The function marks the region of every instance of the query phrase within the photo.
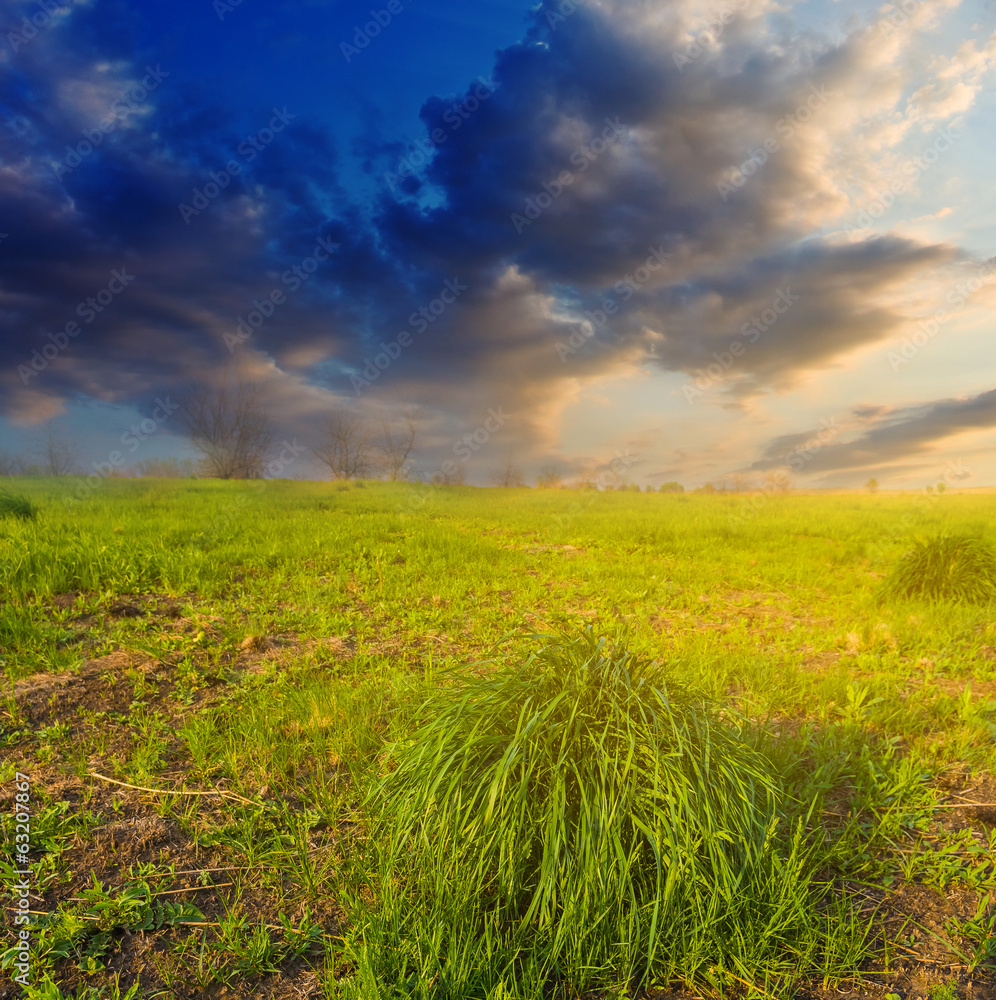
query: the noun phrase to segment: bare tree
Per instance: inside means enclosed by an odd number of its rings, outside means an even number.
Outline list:
[[[562,482],[562,477],[558,467],[554,464],[548,464],[543,466],[537,480],[537,487],[545,489],[554,489],[559,487]]]
[[[339,405],[327,417],[323,443],[313,451],[315,456],[328,467],[333,479],[348,480],[361,477],[374,469],[374,445],[373,436],[366,418],[354,409],[345,405]]]
[[[380,438],[377,445],[386,478],[391,482],[409,478],[409,463],[414,447],[421,415],[420,409],[415,406],[406,406],[394,422],[383,421]]]
[[[513,463],[512,456],[508,454],[503,465],[491,470],[491,480],[492,484],[499,487],[512,488],[523,487],[524,479],[521,469]]]
[[[49,423],[46,427],[46,438],[41,448],[40,461],[40,471],[42,475],[51,476],[66,476],[80,473],[79,450],[77,444],[57,432]]]
[[[467,473],[466,465],[462,462],[458,463],[443,463],[447,466],[445,471],[441,469],[432,475],[431,482],[436,485],[463,485],[466,483]]]
[[[790,478],[786,473],[776,470],[771,470],[765,473],[764,480],[764,490],[770,493],[778,492],[783,493],[787,493],[790,486]]]
[[[258,384],[240,380],[233,384],[227,380],[217,388],[206,387],[190,393],[185,399],[179,415],[193,445],[202,454],[204,471],[209,477],[223,479],[254,479],[262,476],[266,456],[272,440],[270,419],[266,411],[266,391]]]

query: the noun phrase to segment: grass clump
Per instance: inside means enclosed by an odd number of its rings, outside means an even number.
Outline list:
[[[5,490],[0,490],[0,517],[14,517],[22,519],[34,519],[39,509],[27,497]]]
[[[883,586],[883,595],[888,598],[903,598],[962,601],[972,603],[985,603],[996,597],[996,549],[983,538],[969,534],[941,535],[918,542],[902,556]]]
[[[830,915],[811,879],[812,856],[802,846],[801,826],[783,841],[778,837],[780,796],[773,768],[745,736],[742,720],[724,717],[667,679],[659,666],[609,646],[589,630],[577,636],[543,637],[545,644],[527,659],[472,673],[426,706],[413,738],[391,748],[392,769],[375,789],[374,851],[380,856],[379,900],[354,927],[353,949],[361,979],[375,974],[389,995],[431,995],[422,984],[433,983],[449,997],[540,996],[554,984],[573,992],[703,978],[719,986],[733,977],[784,981],[806,971],[828,972],[836,961],[834,936],[855,940],[845,914]]]

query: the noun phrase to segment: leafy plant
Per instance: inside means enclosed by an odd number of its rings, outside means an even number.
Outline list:
[[[98,988],[86,985],[81,986],[71,994],[64,993],[56,982],[46,973],[39,982],[29,984],[20,995],[25,1000],[136,1000],[140,991],[140,983],[136,981],[126,993],[121,992],[120,973],[117,973],[113,982],[108,986]],[[161,992],[151,995],[155,997],[161,997],[165,994]]]
[[[929,992],[931,1000],[958,1000],[957,985],[952,983],[944,983],[940,984],[936,984],[930,987]]]
[[[969,941],[973,946],[973,952],[970,957],[969,966],[970,972],[980,967],[996,967],[996,912],[990,913],[989,900],[984,898],[979,901],[975,915],[969,920],[962,922],[959,926],[952,920],[947,927],[949,933],[958,933]]]
[[[38,916],[32,923],[36,938],[35,952],[37,959],[49,963],[61,959],[74,958],[92,968],[111,947],[113,932],[123,928],[129,930],[150,930],[204,919],[203,914],[190,903],[155,900],[146,882],[128,885],[115,896],[93,876],[93,886],[81,891],[82,905],[69,909],[61,907],[52,912]],[[0,967],[8,967],[16,957],[12,947],[0,955]]]
[[[961,534],[940,536],[918,542],[902,556],[883,586],[883,595],[892,598],[913,598],[984,603],[996,597],[996,550],[989,542],[975,535]]]

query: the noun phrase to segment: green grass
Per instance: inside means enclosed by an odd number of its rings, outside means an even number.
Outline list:
[[[39,509],[25,496],[5,490],[0,490],[0,517],[12,517],[24,520],[36,518]]]
[[[115,907],[147,881],[150,905],[184,902],[206,916],[203,927],[176,920],[144,931],[156,948],[139,973],[123,917],[106,941],[90,928],[64,956],[35,954],[36,989],[49,977],[69,997],[123,969],[119,992],[141,998],[221,988],[269,995],[283,975],[313,975],[327,998],[562,995],[591,985],[604,993],[668,978],[702,995],[791,996],[879,982],[935,932],[874,911],[880,896],[909,887],[968,900],[951,927],[951,961],[992,976],[996,838],[992,825],[948,807],[996,772],[996,626],[989,603],[881,593],[915,538],[989,536],[996,496],[722,496],[447,488],[381,483],[343,489],[321,483],[112,480],[85,496],[71,479],[8,482],[38,510],[36,518],[0,518],[1,812],[4,836],[14,836],[10,796],[16,771],[30,775],[34,816],[30,861],[39,912],[89,920],[90,866]],[[124,865],[107,829],[166,829]],[[87,677],[31,700],[22,686],[96,662]],[[36,917],[35,944],[54,938],[63,919]],[[92,772],[155,791],[131,791],[94,777]],[[521,625],[558,639],[526,640]],[[85,687],[97,693],[78,709],[73,700]],[[202,881],[185,868],[219,869]]]
[[[986,603],[996,598],[996,550],[991,543],[980,537],[968,534],[945,535],[918,542],[902,556],[885,582],[883,593],[888,597]]]
[[[381,893],[368,923],[358,926],[353,952],[373,957],[378,975],[396,988],[410,978],[431,976],[448,997],[537,995],[553,980],[569,995],[680,979],[730,985],[725,972],[751,977],[759,967],[790,980],[815,970],[834,971],[842,931],[854,931],[840,907],[825,907],[828,886],[814,883],[815,860],[783,809],[784,794],[771,763],[748,740],[743,719],[709,706],[655,664],[609,646],[589,630],[550,638],[529,657],[514,647],[493,669],[475,668],[426,704],[412,738],[388,749],[391,772],[374,790]]]

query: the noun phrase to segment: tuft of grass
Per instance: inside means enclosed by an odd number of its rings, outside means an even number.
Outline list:
[[[883,585],[882,592],[885,597],[962,601],[970,603],[985,603],[996,597],[996,549],[983,538],[968,534],[940,535],[918,542],[902,556]]]
[[[7,516],[23,519],[34,519],[39,509],[27,497],[5,490],[0,490],[0,517]]]
[[[410,982],[437,982],[447,996],[538,996],[555,981],[571,992],[703,978],[717,985],[760,976],[793,977],[807,969],[833,974],[835,941],[861,937],[811,880],[813,859],[802,843],[801,828],[777,838],[780,794],[772,766],[745,737],[744,720],[717,711],[667,679],[661,667],[599,640],[589,628],[579,635],[543,636],[544,645],[523,661],[480,665],[427,704],[412,738],[389,748],[389,772],[372,790],[374,850],[380,861],[379,900],[355,929],[352,951],[361,976],[373,971],[389,991]]]

